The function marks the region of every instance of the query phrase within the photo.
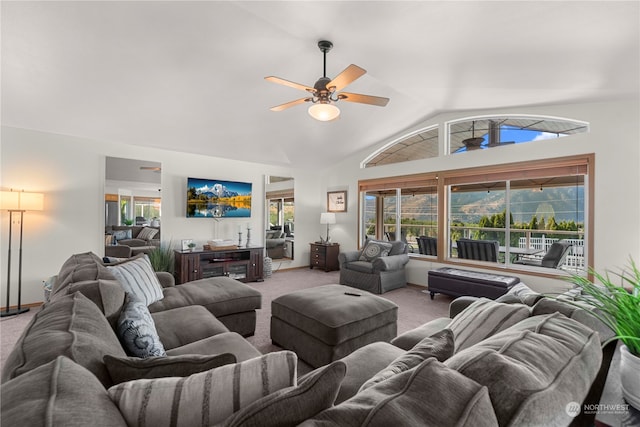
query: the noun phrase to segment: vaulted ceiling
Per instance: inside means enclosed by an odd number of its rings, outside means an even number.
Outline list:
[[[640,97],[640,3],[635,1],[362,1],[238,2],[234,1],[26,2],[1,1],[2,94],[1,124],[87,138],[266,163],[303,167],[328,165],[360,149],[375,145],[439,112],[448,111],[606,100],[623,97]],[[347,87],[347,91],[391,98],[386,107],[341,102],[341,118],[332,122],[317,122],[308,115],[306,103],[277,113],[268,108],[305,96],[304,92],[263,80],[272,75],[310,86],[322,75],[322,55],[316,43],[324,39],[334,42],[334,49],[327,54],[327,75],[332,78],[351,63],[366,69],[368,73]]]

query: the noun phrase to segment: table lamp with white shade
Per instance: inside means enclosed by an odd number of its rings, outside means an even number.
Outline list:
[[[336,222],[336,217],[335,213],[325,212],[321,214],[320,223],[322,224],[326,224],[327,226],[326,243],[330,243],[329,229],[329,225],[331,224],[335,224]]]

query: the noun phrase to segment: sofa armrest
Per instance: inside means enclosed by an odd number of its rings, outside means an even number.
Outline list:
[[[118,240],[118,244],[127,246],[132,247],[136,247],[147,246],[147,241],[141,239],[134,238],[130,239],[126,239]]]
[[[171,273],[162,271],[160,272],[156,272],[156,274],[160,283],[163,288],[167,288],[175,286],[175,279],[173,275]]]
[[[375,258],[372,263],[374,271],[389,271],[398,270],[404,267],[409,261],[409,256],[406,254],[401,254],[397,255]]]
[[[449,308],[449,317],[453,319],[457,315],[471,304],[479,299],[479,297],[469,296],[462,296],[455,299],[450,303]]]
[[[356,261],[358,260],[360,255],[360,251],[346,251],[344,252],[340,252],[338,256],[338,258],[340,266],[341,266],[345,263]]]

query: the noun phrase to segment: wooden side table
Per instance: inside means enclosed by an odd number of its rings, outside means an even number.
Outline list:
[[[326,272],[335,270],[339,270],[338,253],[339,255],[339,244],[310,243],[310,269],[316,267],[323,268]]]

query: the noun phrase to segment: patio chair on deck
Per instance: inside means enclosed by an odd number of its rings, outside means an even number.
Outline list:
[[[411,254],[415,252],[415,248],[407,241],[406,235],[403,230],[403,232],[401,232],[401,238],[400,240],[408,246],[408,250]],[[394,232],[385,232],[386,237],[389,242],[393,242],[396,241],[396,233]]]
[[[489,240],[461,239],[456,241],[458,258],[482,261],[497,262],[499,251],[499,241]]]
[[[523,258],[517,261],[516,264],[537,266],[556,269],[562,265],[569,252],[572,245],[571,243],[565,240],[560,240],[560,241],[553,243],[549,249],[541,259],[535,259]]]
[[[427,255],[437,256],[437,238],[435,237],[419,236],[417,239],[419,249],[419,253]]]

